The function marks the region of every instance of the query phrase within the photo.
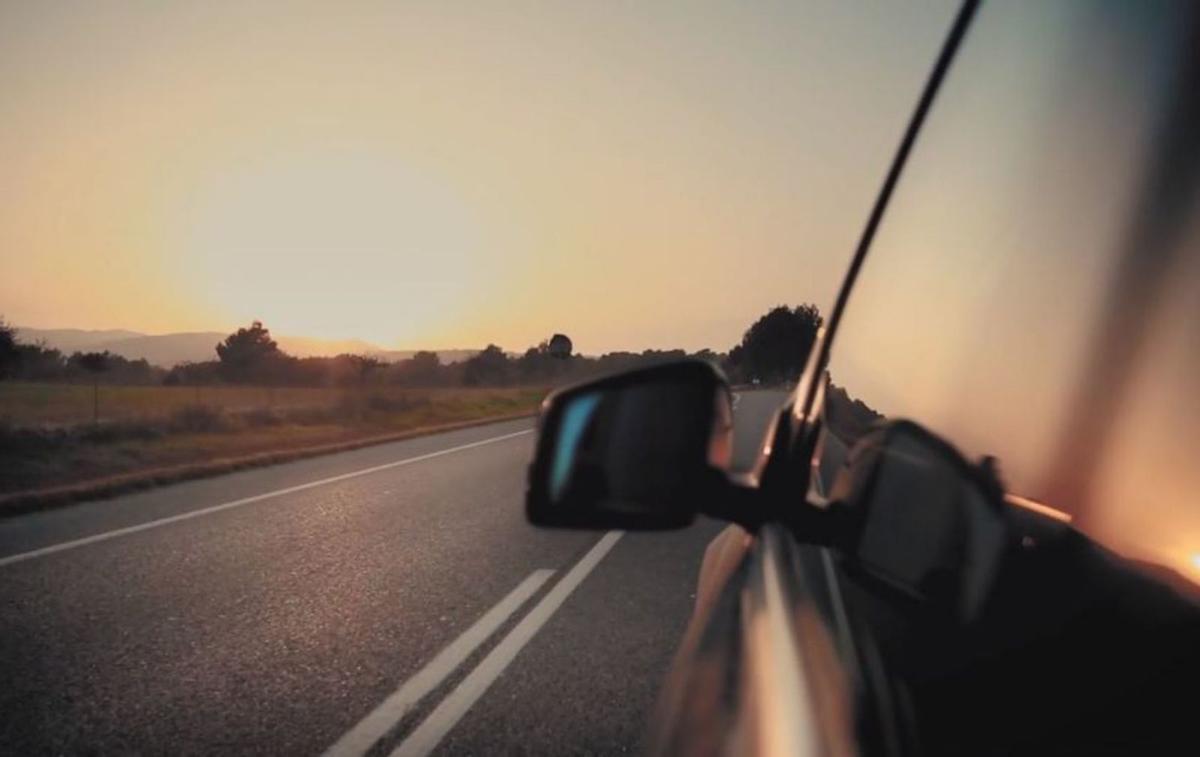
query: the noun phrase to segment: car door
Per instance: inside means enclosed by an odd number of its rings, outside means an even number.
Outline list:
[[[866,753],[1043,751],[1076,743],[1103,746],[1107,730],[1056,716],[1055,698],[1080,697],[1081,683],[1064,674],[1030,682],[1031,696],[987,699],[1014,727],[966,736],[937,712],[970,715],[971,709],[923,707],[884,642],[887,619],[844,567],[848,557],[814,539],[828,487],[849,448],[875,418],[913,418],[976,459],[998,457],[1010,505],[1035,513],[1039,530],[1027,539],[1031,556],[1057,533],[1077,534],[1070,523],[1116,549],[1187,573],[1200,557],[1200,480],[1193,462],[1200,452],[1200,417],[1193,397],[1200,276],[1197,194],[1200,73],[1196,10],[1183,2],[1150,5],[1075,3],[983,6],[932,110],[860,272],[853,267],[837,311],[809,368],[767,439],[757,475],[778,498],[782,516],[753,534],[731,526],[709,549],[701,577],[700,601],[663,697],[658,750],[692,753]],[[1048,669],[1088,676],[1093,693],[1111,690],[1114,682],[1067,658],[1065,645],[1045,658]],[[1047,562],[1057,577],[1086,575],[1076,564]],[[1065,634],[1064,629],[1030,623],[1026,634]],[[1173,705],[1166,701],[1156,717],[1170,719]]]

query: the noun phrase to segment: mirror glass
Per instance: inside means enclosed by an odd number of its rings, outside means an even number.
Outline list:
[[[531,521],[541,525],[647,528],[684,526],[691,521],[697,511],[696,496],[728,464],[731,454],[732,415],[730,393],[721,375],[705,362],[687,361],[619,375],[550,395],[544,406],[537,452],[531,468],[527,505]]]

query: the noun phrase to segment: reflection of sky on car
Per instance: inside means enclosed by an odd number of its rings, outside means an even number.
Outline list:
[[[1176,69],[1184,46],[1163,6],[1067,3],[1050,5],[987,4],[938,99],[861,274],[832,351],[832,380],[881,413],[917,420],[960,446],[968,456],[996,455],[1009,490],[1052,507],[1070,510],[1083,528],[1117,549],[1169,564],[1194,576],[1200,537],[1200,467],[1200,406],[1194,400],[1196,318],[1200,297],[1200,241],[1194,197],[1172,198],[1193,217],[1172,250],[1137,249],[1170,265],[1168,275],[1156,280],[1150,312],[1127,312],[1116,326],[1103,327],[1106,312],[1121,312],[1122,293],[1132,286],[1130,270],[1117,268],[1141,206],[1159,185],[1148,183],[1162,128],[1162,104],[1176,98],[1162,72]],[[1100,383],[1122,400],[1094,414],[1103,455],[1077,464],[1073,452],[1087,447],[1075,432],[1081,386]],[[1098,341],[1119,340],[1138,323],[1147,323],[1133,375],[1118,380],[1120,360],[1088,373]]]

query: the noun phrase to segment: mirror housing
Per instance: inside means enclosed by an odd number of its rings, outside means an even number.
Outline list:
[[[828,495],[832,506],[840,510],[845,527],[839,545],[860,574],[866,575],[904,596],[967,621],[976,617],[987,597],[1008,542],[1007,522],[1003,514],[1003,489],[989,461],[979,465],[970,464],[952,445],[911,421],[897,420],[879,426],[855,442]]]
[[[732,400],[729,385],[718,369],[703,360],[684,360],[618,374],[553,392],[542,403],[535,456],[529,468],[526,510],[528,521],[539,526],[570,528],[670,529],[686,527],[702,511],[705,499],[732,487],[727,475],[732,451]]]

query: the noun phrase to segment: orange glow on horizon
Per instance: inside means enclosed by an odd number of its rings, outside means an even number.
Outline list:
[[[756,317],[778,302],[828,304],[842,274],[869,199],[944,28],[947,8],[897,10],[836,5],[774,8],[506,4],[503,11],[461,2],[314,6],[301,12],[291,3],[199,7],[119,1],[64,10],[49,4],[6,4],[0,11],[0,165],[4,166],[0,215],[0,315],[14,325],[38,328],[128,329],[149,332],[228,330],[258,318],[275,333],[330,339],[365,339],[389,348],[442,349],[496,344],[519,351],[561,330],[587,353],[644,348],[728,349]]]

